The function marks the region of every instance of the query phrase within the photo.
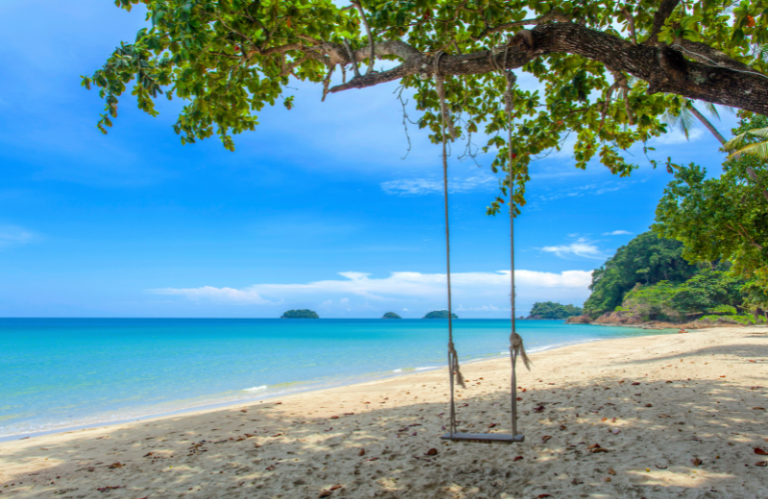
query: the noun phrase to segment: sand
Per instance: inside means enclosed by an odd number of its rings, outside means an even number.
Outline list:
[[[768,328],[731,328],[596,342],[533,354],[533,371],[520,374],[520,426],[527,440],[521,444],[446,443],[439,438],[447,421],[447,373],[441,370],[291,396],[250,405],[0,443],[0,498],[291,498],[618,498],[768,498],[768,456],[757,454],[755,448],[768,451],[768,380]],[[509,423],[509,361],[495,360],[465,365],[468,389],[458,391],[460,428],[472,432],[508,432]]]

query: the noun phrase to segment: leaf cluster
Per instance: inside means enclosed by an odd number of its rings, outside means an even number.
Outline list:
[[[680,241],[684,246],[683,256],[690,261],[728,261],[733,263],[733,273],[746,279],[756,279],[756,286],[768,287],[768,203],[763,193],[768,183],[768,172],[765,161],[753,155],[743,155],[724,162],[722,174],[718,177],[707,177],[706,169],[694,164],[686,166],[674,164],[675,176],[665,190],[656,210],[656,222],[653,226],[653,231],[663,237]],[[768,127],[768,118],[760,116],[749,118],[744,118],[733,132],[739,134],[754,128]],[[748,168],[755,172],[756,180],[750,178]]]
[[[728,272],[709,269],[704,269],[684,283],[674,284],[664,280],[652,285],[643,285],[639,283],[628,293],[622,303],[620,309],[637,315],[646,320],[669,320],[678,322],[708,314],[721,315],[737,315],[745,300],[742,290],[745,282]]]
[[[173,128],[185,144],[217,135],[228,150],[235,150],[233,135],[256,129],[260,110],[281,100],[288,110],[295,104],[287,92],[291,78],[323,85],[323,98],[335,68],[345,66],[333,49],[346,42],[352,50],[362,49],[370,43],[358,9],[339,6],[331,0],[115,0],[116,5],[127,10],[140,3],[147,8],[147,24],[131,43],[120,43],[101,69],[82,79],[86,88],[97,87],[106,107],[97,125],[104,134],[117,116],[119,100],[129,88],[141,110],[156,116],[156,99],[179,97],[186,102]],[[542,92],[514,88],[511,113],[507,115],[502,98],[506,83],[504,74],[492,73],[447,78],[446,85],[448,103],[460,135],[472,147],[472,135],[482,133],[488,138],[481,150],[496,153],[491,168],[496,172],[513,170],[513,185],[502,184],[503,195],[513,186],[515,210],[524,205],[530,162],[549,151],[562,148],[567,137],[575,138],[573,151],[578,169],[597,159],[618,175],[628,175],[635,166],[623,158],[627,147],[666,132],[663,113],[678,114],[685,101],[677,96],[647,93],[647,83],[610,72],[603,64],[574,55],[552,53],[543,55],[521,69],[541,84]],[[376,42],[400,39],[425,54],[464,54],[500,48],[522,27],[544,21],[553,14],[596,30],[642,43],[652,37],[657,0],[546,1],[540,0],[359,0]],[[768,42],[768,0],[741,1],[682,0],[656,37],[667,44],[686,39],[701,42],[762,72],[767,62],[754,47]],[[419,111],[418,126],[431,130],[432,141],[440,141],[439,103],[433,79],[408,76],[400,83],[412,93]],[[499,212],[501,197],[489,206],[489,214]],[[635,28],[634,38],[629,33],[630,18]]]

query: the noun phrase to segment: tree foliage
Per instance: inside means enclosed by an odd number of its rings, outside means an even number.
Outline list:
[[[529,318],[534,319],[565,319],[569,317],[582,315],[583,311],[582,309],[571,304],[565,305],[558,303],[548,301],[546,302],[536,302],[532,307]]]
[[[401,319],[402,317],[397,314],[393,312],[388,312],[383,315],[382,319]]]
[[[320,319],[317,313],[313,311],[306,309],[301,309],[299,310],[291,310],[287,311],[282,315],[281,319]]]
[[[667,281],[661,281],[655,285],[645,286],[639,283],[628,293],[619,309],[637,314],[645,320],[668,320],[679,322],[701,317],[708,314],[736,316],[744,303],[742,289],[745,282],[729,272],[709,269],[704,269],[684,283],[674,284]]]
[[[622,304],[625,294],[634,288],[637,283],[649,285],[664,281],[674,284],[684,282],[696,273],[697,268],[683,258],[683,245],[678,241],[661,239],[650,231],[637,236],[625,246],[620,247],[614,256],[598,269],[593,272],[590,288],[592,292],[584,305],[584,312],[594,318],[604,313],[612,311]]]
[[[449,319],[449,313],[446,309],[441,311],[434,311],[427,313],[424,317],[424,319]],[[455,314],[450,314],[450,317],[454,319],[458,319],[458,316]]]
[[[515,205],[523,205],[529,163],[545,151],[560,147],[568,136],[574,137],[573,154],[580,169],[596,157],[614,173],[626,175],[634,168],[621,156],[624,149],[665,132],[664,113],[676,114],[693,98],[768,114],[768,84],[765,57],[753,47],[768,42],[768,0],[625,0],[548,1],[542,0],[356,0],[344,8],[329,0],[115,0],[117,5],[128,10],[140,3],[147,9],[147,24],[130,43],[121,42],[102,68],[82,80],[85,87],[97,86],[106,108],[97,126],[105,133],[117,116],[119,99],[129,89],[143,111],[157,115],[155,101],[161,96],[182,98],[185,104],[174,127],[184,144],[218,135],[227,149],[234,150],[233,135],[256,128],[260,110],[281,101],[289,109],[294,105],[289,86],[292,78],[319,84],[318,96],[397,80],[412,95],[419,112],[418,127],[431,129],[433,141],[441,140],[439,103],[434,76],[445,74],[450,126],[472,151],[472,134],[485,134],[483,148],[498,153],[491,166],[494,171],[509,169],[508,156],[514,161]],[[503,72],[514,68],[540,81],[542,91],[524,90],[514,85],[516,78]],[[386,67],[373,68],[376,61],[384,59]],[[511,141],[506,138],[506,128],[513,127]],[[499,199],[489,209],[499,210]]]
[[[675,165],[675,177],[665,190],[656,210],[656,221],[652,230],[663,237],[678,240],[684,244],[683,256],[690,261],[727,261],[733,264],[733,272],[742,278],[754,280],[754,286],[768,288],[768,204],[765,197],[765,189],[768,184],[768,171],[763,160],[753,155],[746,154],[724,162],[721,176],[708,178],[706,170],[694,164],[686,166]],[[768,117],[756,116],[751,119],[743,119],[739,127],[733,130],[734,134],[741,134],[749,129],[768,127]],[[755,288],[753,295],[757,298],[761,293]]]

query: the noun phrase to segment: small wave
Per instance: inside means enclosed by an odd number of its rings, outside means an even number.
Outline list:
[[[427,367],[418,367],[414,369],[417,371],[421,371],[438,369],[440,367],[429,366]]]
[[[403,372],[403,369],[395,369],[391,372],[395,373],[399,373]]]
[[[267,389],[268,388],[267,385],[260,385],[262,386],[253,387],[245,389],[244,390],[244,391],[249,392],[254,392],[263,391]]]

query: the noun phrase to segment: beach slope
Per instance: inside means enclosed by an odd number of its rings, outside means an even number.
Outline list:
[[[768,411],[768,328],[752,327],[611,340],[561,348],[532,355],[533,371],[520,373],[520,427],[526,436],[525,444],[501,445],[441,442],[447,421],[447,372],[440,370],[274,399],[250,405],[0,443],[0,497],[15,498],[316,498],[320,497],[391,498],[561,498],[768,497],[768,454]],[[509,427],[509,362],[503,359],[464,365],[469,388],[457,391],[459,428],[472,432],[506,432]]]

